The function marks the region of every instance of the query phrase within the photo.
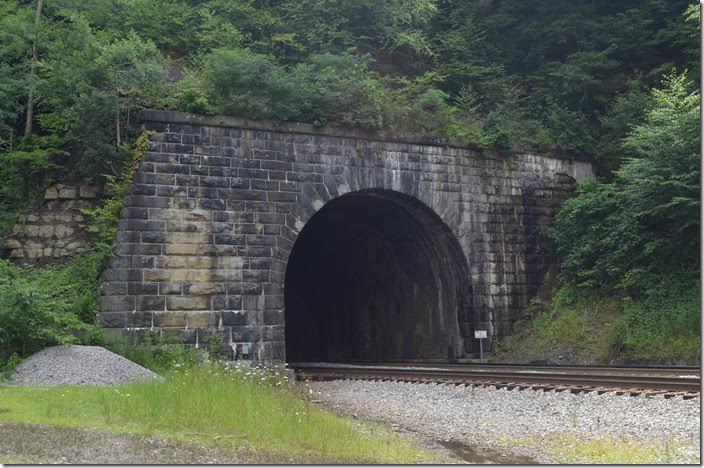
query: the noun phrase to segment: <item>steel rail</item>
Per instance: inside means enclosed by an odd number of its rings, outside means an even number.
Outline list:
[[[515,372],[545,372],[594,374],[611,373],[639,375],[647,374],[654,375],[670,375],[699,377],[701,373],[700,367],[688,366],[656,367],[652,366],[599,366],[577,365],[542,365],[520,364],[484,364],[413,362],[362,362],[355,361],[339,363],[317,363],[304,362],[287,364],[292,368],[312,367],[321,368],[336,368],[355,367],[368,369],[385,368],[393,368],[446,369],[451,370],[455,369],[488,372],[500,371]]]
[[[299,379],[343,379],[347,378],[371,380],[387,380],[441,382],[507,386],[511,387],[531,385],[536,385],[548,389],[568,388],[589,390],[614,389],[641,391],[647,390],[652,391],[684,392],[691,395],[699,393],[701,389],[700,370],[688,369],[656,368],[631,368],[627,369],[600,367],[591,368],[529,367],[512,368],[477,365],[393,365],[314,364],[290,364]]]

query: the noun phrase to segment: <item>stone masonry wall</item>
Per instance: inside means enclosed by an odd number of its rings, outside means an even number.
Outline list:
[[[19,263],[45,264],[53,260],[67,257],[82,252],[85,248],[89,234],[86,230],[86,218],[79,212],[83,208],[93,206],[99,199],[99,193],[94,187],[84,184],[58,184],[47,189],[42,202],[29,214],[20,218],[14,227],[12,233],[2,244],[3,257]]]
[[[314,129],[306,125],[276,126],[223,117],[204,117],[171,112],[149,111],[143,115],[145,128],[155,132],[150,136],[151,150],[145,154],[125,201],[118,237],[118,253],[103,276],[101,324],[115,333],[140,333],[153,329],[170,329],[182,334],[187,343],[196,343],[206,331],[217,334],[231,355],[245,354],[261,360],[282,359],[284,354],[284,276],[288,256],[299,232],[314,213],[338,195],[365,189],[393,190],[415,198],[437,213],[456,237],[467,261],[472,283],[474,320],[470,328],[488,330],[491,337],[509,335],[512,322],[521,317],[531,297],[536,293],[548,265],[543,261],[540,228],[547,225],[574,187],[574,182],[592,175],[591,162],[546,156],[525,150],[512,159],[484,157],[454,141],[401,135]],[[463,330],[470,351],[472,330]]]

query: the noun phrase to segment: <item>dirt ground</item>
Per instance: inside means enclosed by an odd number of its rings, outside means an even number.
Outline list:
[[[231,455],[212,447],[198,446],[174,445],[160,439],[69,427],[9,423],[0,425],[0,463],[10,463],[91,464],[223,464],[256,463],[256,453],[243,453],[239,455]],[[252,449],[242,449],[247,452]]]

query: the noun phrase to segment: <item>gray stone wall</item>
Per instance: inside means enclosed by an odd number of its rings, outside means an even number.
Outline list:
[[[152,131],[150,151],[145,154],[126,199],[118,236],[118,253],[103,276],[101,324],[115,333],[140,333],[152,329],[170,329],[182,333],[186,342],[195,343],[206,332],[218,334],[230,354],[251,354],[256,360],[282,359],[284,354],[284,278],[288,256],[297,237],[309,219],[329,201],[343,194],[366,189],[385,189],[413,197],[438,215],[458,240],[470,271],[474,318],[468,328],[488,330],[491,337],[509,335],[512,322],[521,317],[531,297],[535,295],[546,270],[539,230],[548,224],[574,186],[574,182],[592,174],[592,163],[523,151],[510,160],[498,157],[484,157],[452,140],[378,133],[320,130],[304,125],[277,126],[222,117],[204,117],[178,113],[150,111],[144,114],[144,127]],[[469,341],[472,330],[462,331]]]
[[[91,237],[86,228],[87,221],[80,211],[84,208],[93,206],[98,202],[100,194],[95,187],[84,184],[57,184],[47,189],[41,203],[29,214],[21,217],[14,227],[11,235],[3,242],[2,249],[3,256],[15,262],[41,265],[82,252],[87,248],[87,240]]]

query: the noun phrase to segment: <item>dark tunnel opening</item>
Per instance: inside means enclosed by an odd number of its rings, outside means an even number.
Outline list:
[[[392,191],[361,191],[344,195],[331,201],[312,217],[298,236],[289,257],[285,279],[285,340],[287,362],[310,362],[432,360],[450,360],[463,357],[471,326],[471,289],[466,261],[452,232],[432,210],[413,198]]]

